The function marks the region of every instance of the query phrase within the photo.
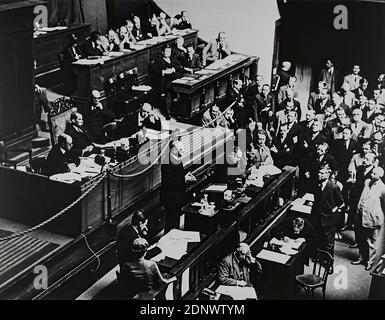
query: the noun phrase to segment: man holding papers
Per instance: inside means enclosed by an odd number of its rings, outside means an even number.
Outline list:
[[[253,287],[251,280],[251,272],[262,272],[262,268],[259,262],[255,258],[251,256],[250,247],[245,243],[240,243],[237,248],[234,252],[227,256],[220,262],[218,272],[218,277],[220,285],[232,286],[249,287]]]

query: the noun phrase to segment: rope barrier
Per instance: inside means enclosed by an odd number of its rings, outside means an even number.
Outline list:
[[[89,194],[92,190],[96,188],[97,185],[104,180],[106,174],[103,174],[103,175],[97,182],[78,198],[72,203],[50,218],[35,226],[26,230],[12,234],[12,235],[6,237],[0,238],[0,242],[5,241],[6,241],[19,237],[32,232],[43,227],[48,224],[55,220],[64,214],[76,205]]]

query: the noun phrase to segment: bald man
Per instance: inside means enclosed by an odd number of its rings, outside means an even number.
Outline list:
[[[185,204],[186,182],[196,181],[195,177],[189,172],[186,176],[182,160],[184,150],[184,146],[182,142],[178,140],[170,142],[170,148],[168,157],[163,157],[161,167],[161,185],[160,198],[165,210],[165,234],[172,229],[179,229],[180,217],[179,215],[181,207]]]
[[[220,284],[228,286],[253,287],[251,280],[250,273],[253,272],[262,272],[262,267],[258,261],[251,255],[250,247],[245,243],[239,243],[238,247],[234,252],[227,256],[220,262],[218,270],[218,279]]]
[[[46,174],[50,176],[55,174],[62,173],[70,172],[74,168],[80,164],[80,160],[71,150],[73,145],[73,141],[70,135],[65,134],[61,134],[58,138],[57,144],[53,146],[48,155],[46,162]]]
[[[365,181],[365,185],[358,204],[358,218],[356,223],[359,225],[359,239],[356,239],[358,246],[360,255],[358,260],[352,264],[365,264],[365,269],[370,271],[376,258],[378,243],[378,237],[382,228],[384,223],[385,201],[385,186],[381,179],[384,174],[384,170],[380,167],[376,167],[371,172],[371,177]]]

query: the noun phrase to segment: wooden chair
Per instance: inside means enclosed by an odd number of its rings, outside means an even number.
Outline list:
[[[304,289],[307,295],[310,295],[310,292],[314,297],[314,290],[318,288],[322,288],[323,295],[323,299],[325,299],[325,295],[328,276],[331,269],[333,265],[334,259],[331,254],[323,250],[317,250],[317,255],[314,261],[313,270],[312,274],[304,274],[296,276],[297,283],[301,285]]]

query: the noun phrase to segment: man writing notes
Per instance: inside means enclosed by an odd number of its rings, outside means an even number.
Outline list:
[[[209,42],[203,50],[202,55],[202,62],[203,66],[207,66],[206,65],[216,61],[219,60],[223,59],[228,56],[231,55],[231,52],[229,44],[227,40],[226,39],[226,35],[224,32],[220,32],[218,35],[217,39],[215,39]]]

